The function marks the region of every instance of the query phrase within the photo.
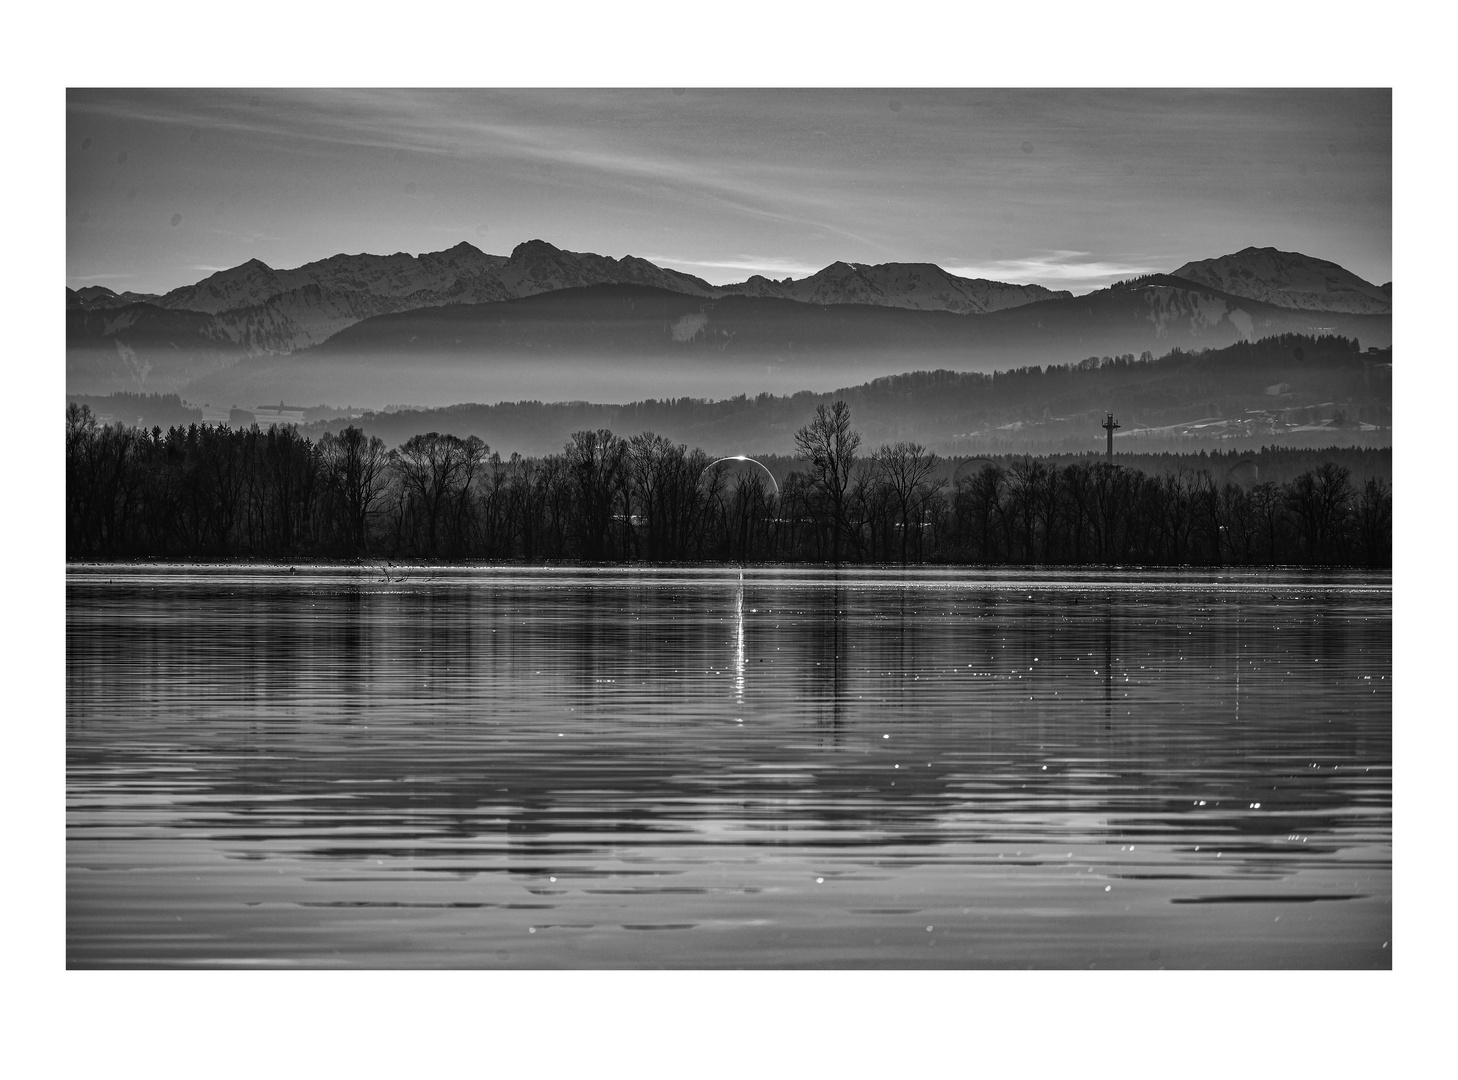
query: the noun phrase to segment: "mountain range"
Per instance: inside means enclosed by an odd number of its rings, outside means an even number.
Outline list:
[[[775,281],[756,275],[741,283],[715,286],[699,278],[631,256],[620,259],[562,250],[540,239],[519,244],[509,256],[490,255],[465,242],[445,251],[411,255],[340,254],[290,270],[275,270],[256,258],[165,294],[115,293],[99,285],[68,293],[68,304],[89,311],[117,310],[141,302],[164,310],[200,312],[215,316],[217,334],[250,355],[283,354],[321,342],[339,330],[370,316],[454,304],[474,304],[521,298],[557,290],[603,284],[644,285],[705,299],[737,295],[788,299],[817,304],[849,303],[976,314],[1072,294],[1035,285],[1015,285],[956,276],[933,264],[853,264],[837,262],[806,278]]]
[[[67,291],[68,391],[164,390],[243,401],[285,397],[309,400],[477,400],[611,393],[613,398],[794,389],[796,381],[850,378],[941,367],[964,370],[1077,360],[1088,355],[1216,346],[1276,333],[1339,333],[1375,345],[1390,345],[1391,284],[1376,287],[1334,264],[1298,254],[1253,248],[1077,297],[1065,291],[960,277],[932,264],[833,264],[807,278],[775,281],[760,276],[723,286],[637,258],[568,252],[534,239],[499,257],[466,244],[423,255],[338,255],[286,271],[253,260],[162,295],[120,293],[95,286]]]

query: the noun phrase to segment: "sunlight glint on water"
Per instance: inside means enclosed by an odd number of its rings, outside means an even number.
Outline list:
[[[68,962],[72,966],[280,966],[1387,967],[1391,965],[1391,577],[1347,574],[919,571],[250,568],[71,567],[67,619]]]

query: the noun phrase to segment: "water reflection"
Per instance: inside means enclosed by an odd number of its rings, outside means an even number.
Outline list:
[[[745,678],[745,664],[744,585],[742,571],[741,571],[735,596],[735,646],[734,661],[735,683],[735,705],[742,707],[744,698]]]
[[[505,966],[1390,966],[1390,581],[1362,576],[1058,574],[807,573],[784,571],[398,571],[391,581],[335,568],[290,575],[243,569],[97,568],[67,578],[68,956],[71,965],[375,964]]]
[[[1112,704],[1113,684],[1113,623],[1112,600],[1105,604],[1104,629],[1104,687],[1106,728],[1112,729],[1113,708]]]

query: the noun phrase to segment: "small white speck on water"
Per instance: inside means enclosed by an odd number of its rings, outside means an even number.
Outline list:
[[[889,734],[883,734],[883,739],[889,739]]]
[[[824,883],[824,877],[817,877],[815,883],[820,884]]]
[[[549,879],[550,882],[556,882],[556,879],[557,880],[555,876],[550,876]]]
[[[1108,885],[1106,885],[1104,891],[1106,892],[1110,892],[1112,887]]]
[[[535,927],[529,927],[529,933],[533,934],[537,932]]]
[[[930,925],[929,924],[926,928],[927,933],[928,932],[932,932],[934,928]]]

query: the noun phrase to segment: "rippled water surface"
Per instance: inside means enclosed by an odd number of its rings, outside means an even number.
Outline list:
[[[69,966],[870,967],[1391,967],[1391,577],[1354,574],[920,571],[243,568],[75,566],[67,574],[67,918]]]

